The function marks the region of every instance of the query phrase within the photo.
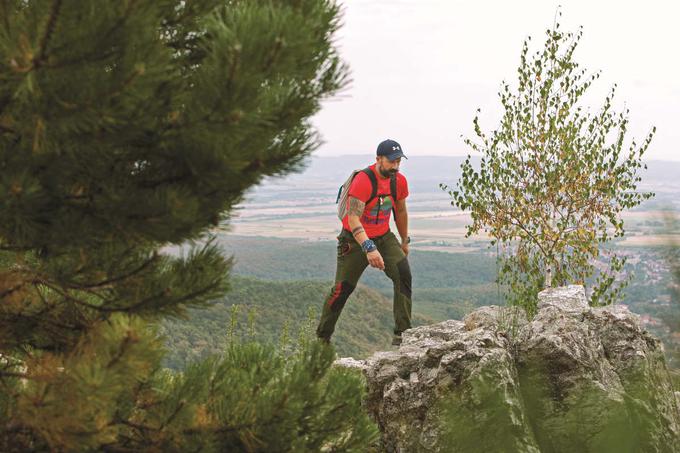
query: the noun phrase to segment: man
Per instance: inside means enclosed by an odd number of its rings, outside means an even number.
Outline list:
[[[373,172],[374,178],[363,172],[358,172],[349,186],[347,215],[342,219],[343,229],[339,236],[335,285],[325,300],[316,334],[323,341],[329,342],[340,314],[348,298],[355,288],[361,275],[368,265],[381,270],[392,280],[394,289],[393,308],[395,323],[392,345],[401,345],[401,333],[411,327],[411,274],[407,256],[409,252],[408,217],[405,200],[409,193],[406,179],[399,171],[401,159],[405,157],[400,145],[395,140],[386,140],[378,144],[376,162],[365,171]],[[395,220],[400,240],[390,231],[389,222],[393,207],[395,214]],[[396,177],[396,192],[390,181]],[[378,183],[375,193],[372,179]]]

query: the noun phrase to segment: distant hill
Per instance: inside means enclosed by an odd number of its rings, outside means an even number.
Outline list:
[[[191,311],[187,320],[166,320],[161,327],[161,334],[165,336],[168,353],[165,359],[165,366],[180,370],[188,363],[220,352],[226,343],[232,319],[232,306],[239,306],[237,335],[261,341],[279,343],[286,324],[289,337],[296,337],[301,328],[315,328],[323,299],[332,286],[331,281],[270,281],[233,276],[230,281],[232,288],[223,299],[208,308]],[[348,301],[336,328],[333,341],[339,356],[365,357],[376,351],[389,349],[393,327],[392,304],[386,297],[360,284]],[[420,316],[415,316],[414,325],[428,324],[433,320]],[[249,324],[254,326],[253,336],[249,334]],[[254,315],[253,322],[249,323],[249,313]]]
[[[250,191],[248,199],[252,201],[260,201],[274,199],[277,193],[298,190],[303,193],[311,189],[317,191],[320,196],[333,197],[352,169],[364,167],[375,162],[375,156],[368,153],[364,155],[346,155],[334,157],[312,157],[305,162],[301,172],[280,177],[269,178]],[[441,194],[438,183],[454,184],[461,175],[461,165],[467,158],[460,156],[412,156],[402,162],[402,170],[408,179],[412,193],[422,193]],[[680,172],[680,161],[662,161],[652,160],[647,162],[648,169],[641,172],[643,184],[657,190],[672,185],[675,192],[679,189],[677,176]],[[478,165],[479,157],[472,157],[472,165]]]

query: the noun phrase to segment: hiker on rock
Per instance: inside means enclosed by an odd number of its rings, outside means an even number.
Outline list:
[[[408,195],[407,179],[398,171],[402,157],[406,158],[399,144],[393,140],[385,140],[378,145],[376,163],[362,170],[355,170],[340,189],[338,215],[342,222],[343,229],[338,238],[335,284],[324,303],[320,321],[316,332],[318,337],[324,341],[329,342],[340,314],[348,298],[355,288],[367,264],[382,271],[392,280],[394,289],[393,308],[395,323],[393,345],[401,345],[401,333],[411,327],[411,274],[407,256],[409,252],[408,217],[405,201]],[[389,223],[391,212],[395,212],[395,220],[400,240],[390,230]]]

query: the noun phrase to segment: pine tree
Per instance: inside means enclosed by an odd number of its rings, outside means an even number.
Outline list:
[[[247,189],[265,177],[295,171],[320,141],[308,123],[322,99],[342,88],[348,74],[331,41],[339,25],[339,7],[331,0],[266,1],[262,0],[99,0],[93,3],[70,0],[9,0],[0,3],[0,450],[222,450],[229,446],[250,451],[315,451],[319,445],[350,449],[374,435],[358,410],[356,378],[329,371],[331,352],[310,344],[295,361],[285,364],[262,348],[242,347],[174,376],[160,368],[162,345],[153,324],[164,317],[182,315],[187,308],[205,306],[225,292],[230,262],[209,238],[209,229],[228,222],[229,214]],[[297,432],[296,443],[267,444],[282,425]],[[160,252],[165,245],[197,243],[184,257],[169,257]],[[339,422],[339,411],[349,415]]]

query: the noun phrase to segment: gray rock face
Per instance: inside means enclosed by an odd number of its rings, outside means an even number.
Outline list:
[[[638,317],[620,305],[595,309],[588,306],[583,286],[549,289],[540,294],[537,316],[529,323],[519,310],[496,307],[484,307],[470,314],[462,321],[451,320],[406,331],[399,350],[377,353],[365,361],[340,359],[337,364],[361,369],[366,377],[368,390],[365,405],[381,428],[384,450],[392,452],[680,452],[680,403],[672,388],[660,343],[640,327]]]

